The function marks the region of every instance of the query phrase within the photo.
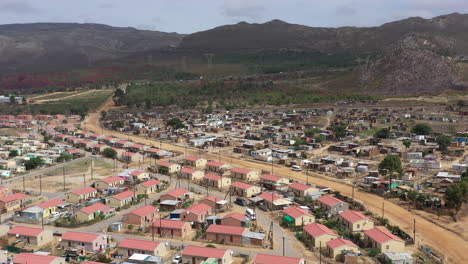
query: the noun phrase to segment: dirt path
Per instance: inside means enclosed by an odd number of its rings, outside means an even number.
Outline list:
[[[30,103],[33,104],[39,104],[47,102],[61,101],[64,100],[78,96],[84,95],[93,92],[97,91],[95,90],[87,90],[89,91],[80,92],[67,96],[58,98],[48,99],[38,100],[36,99],[41,97],[48,96],[54,94],[62,93],[60,92],[54,93],[40,96],[29,99],[34,101]]]
[[[465,239],[449,231],[444,228],[425,219],[393,203],[384,200],[382,197],[365,192],[357,190],[355,192],[355,199],[363,203],[369,210],[378,215],[382,214],[382,204],[385,203],[384,210],[384,216],[389,219],[391,223],[397,225],[409,234],[413,234],[413,221],[416,220],[416,244],[426,244],[440,251],[445,255],[447,263],[464,263],[465,253],[468,249],[468,244],[465,237]],[[106,103],[95,112],[89,115],[84,124],[85,129],[96,132],[102,131],[108,135],[118,137],[127,138],[137,143],[141,143],[155,146],[159,146],[160,142],[101,128],[99,121],[99,114],[101,110],[108,110],[113,108],[113,103],[110,98]],[[310,173],[309,182],[318,185],[327,186],[348,196],[352,196],[352,186],[325,178],[321,175],[314,173]],[[230,163],[235,166],[251,168],[268,171],[271,171],[271,164],[266,164],[258,163],[248,160],[236,159],[232,159],[228,156],[221,156],[221,161]],[[302,173],[294,172],[290,169],[282,166],[274,166],[274,173],[276,175],[306,181],[306,176]],[[162,148],[169,150],[175,150],[184,153],[185,147],[162,143]],[[202,156],[207,159],[218,160],[218,154],[206,153]],[[187,149],[188,155],[199,155],[199,151],[194,149]]]

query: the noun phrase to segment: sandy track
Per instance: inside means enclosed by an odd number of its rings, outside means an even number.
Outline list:
[[[33,98],[30,98],[35,100],[30,104],[40,104],[48,102],[60,101],[64,100],[78,96],[84,95],[89,93],[97,91],[98,90],[87,90],[89,91],[79,92],[68,96],[57,98],[49,99],[37,100],[36,98],[44,97],[45,95]],[[47,96],[50,95],[52,94],[47,94]],[[60,93],[59,91],[58,93]]]
[[[416,244],[426,244],[438,250],[444,254],[446,258],[446,263],[465,263],[465,253],[468,249],[468,245],[467,240],[449,231],[444,228],[408,211],[400,206],[385,200],[382,197],[365,192],[355,189],[355,199],[361,202],[371,211],[377,215],[381,215],[382,211],[382,204],[385,203],[384,210],[385,217],[408,233],[413,234],[413,221],[416,220]],[[99,121],[100,111],[113,108],[113,103],[110,98],[106,103],[95,112],[89,115],[84,124],[85,129],[97,132],[103,131],[105,133],[117,137],[127,138],[135,142],[155,146],[159,146],[160,142],[101,128]],[[348,196],[352,196],[352,187],[348,185],[324,178],[320,175],[315,173],[310,173],[309,182],[318,185],[327,186]],[[221,156],[221,161],[228,162],[235,166],[253,168],[260,170],[271,171],[271,165],[240,159],[233,159]],[[285,167],[275,166],[273,174],[303,181],[307,181],[305,175],[301,173],[293,172],[288,168]],[[183,153],[186,149],[183,147],[163,143],[162,148],[169,150],[174,150]],[[218,154],[205,153],[203,157],[207,159],[218,160]],[[199,155],[199,150],[187,149],[188,154],[193,155]]]

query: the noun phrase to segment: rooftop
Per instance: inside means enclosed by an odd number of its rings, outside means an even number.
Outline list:
[[[195,246],[189,245],[183,250],[182,255],[188,256],[192,256],[210,258],[217,258],[222,259],[226,253],[227,251],[226,249],[212,248]]]
[[[243,235],[246,231],[247,233],[248,229],[244,227],[233,226],[219,225],[210,225],[206,231],[208,233],[231,234],[229,235]]]
[[[302,259],[301,258],[291,257],[280,256],[276,255],[262,254],[257,254],[255,258],[253,263],[256,264],[271,264],[275,263],[288,264],[300,264]]]
[[[118,247],[122,248],[126,248],[142,250],[147,251],[152,251],[156,249],[159,246],[160,242],[145,240],[126,238],[123,240],[118,245]]]
[[[69,231],[62,235],[62,240],[67,240],[80,242],[91,243],[101,235],[97,234],[80,232]]]

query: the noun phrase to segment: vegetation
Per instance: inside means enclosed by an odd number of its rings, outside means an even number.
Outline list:
[[[411,142],[412,141],[407,140],[403,141],[403,143],[404,147],[405,145],[406,150],[411,146]]]
[[[333,125],[332,128],[333,133],[334,133],[336,138],[342,138],[346,136],[346,126],[344,125]]]
[[[13,158],[19,155],[17,150],[12,150],[10,151],[8,156],[10,157],[8,158]]]
[[[36,158],[32,158],[24,163],[26,170],[31,170],[35,169],[44,165],[44,161],[41,158],[37,157]]]
[[[73,159],[73,156],[70,154],[66,153],[62,153],[57,160],[58,161],[60,162],[69,161]]]
[[[442,135],[441,135],[436,138],[436,141],[439,146],[439,149],[443,151],[447,150],[447,148],[451,145],[452,141],[452,139],[450,136]]]
[[[390,129],[388,128],[382,128],[380,129],[373,135],[377,138],[386,139],[390,137]]]
[[[448,207],[454,209],[456,213],[462,208],[463,203],[466,203],[468,200],[468,177],[466,176],[467,172],[465,172],[461,183],[457,184],[453,184],[448,187],[446,191],[445,196],[446,202]]]
[[[186,127],[179,118],[173,118],[169,120],[166,125],[173,128],[174,129],[181,129]]]
[[[110,148],[106,148],[105,150],[104,148],[103,155],[108,158],[115,159],[117,155],[117,153],[114,149]]]
[[[425,123],[420,123],[422,124],[416,124],[411,130],[412,133],[419,135],[430,135],[432,133],[432,129],[431,126]]]

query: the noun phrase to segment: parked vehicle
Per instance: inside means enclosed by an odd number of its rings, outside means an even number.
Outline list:
[[[256,220],[256,214],[254,210],[249,208],[247,208],[245,213],[247,217],[248,217],[252,220]]]
[[[297,165],[293,165],[292,168],[293,171],[302,171],[302,167],[301,167]]]
[[[178,264],[182,263],[182,257],[177,255],[178,256],[175,256],[172,262],[172,264]]]
[[[237,199],[236,197],[235,203],[241,206],[246,206],[248,205],[247,201],[243,199],[238,197]]]

